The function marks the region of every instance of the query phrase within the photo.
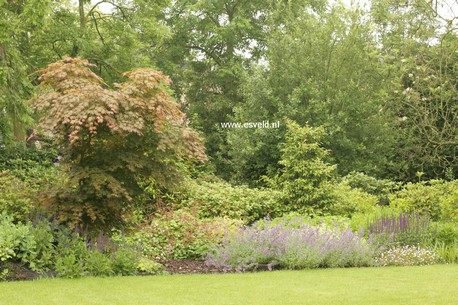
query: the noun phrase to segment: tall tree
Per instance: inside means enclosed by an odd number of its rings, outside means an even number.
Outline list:
[[[249,74],[243,92],[248,102],[242,107],[237,108],[235,119],[239,121],[250,120],[281,120],[286,117],[303,124],[308,123],[311,127],[324,126],[327,132],[323,140],[325,147],[330,150],[340,172],[345,174],[353,170],[362,171],[374,175],[385,175],[388,169],[395,139],[392,113],[386,102],[385,84],[388,80],[379,72],[383,69],[370,25],[364,17],[364,12],[358,9],[348,9],[340,5],[335,5],[326,10],[312,11],[304,7],[301,11],[282,9],[283,24],[272,32],[268,40],[267,65],[259,67],[254,74]],[[275,169],[279,156],[278,144],[282,142],[284,130],[255,130],[231,129],[229,136],[231,143],[237,143],[230,152],[238,165],[238,177],[254,178],[248,171],[255,169],[258,176],[270,172]]]
[[[151,2],[142,0],[126,1],[121,0],[101,1],[78,0],[78,6],[65,5],[57,9],[54,20],[55,26],[60,28],[50,35],[43,37],[47,45],[52,46],[59,59],[65,56],[79,56],[88,59],[96,64],[95,72],[101,76],[109,83],[120,80],[120,73],[135,67],[154,67],[154,53],[159,43],[167,34],[167,28],[157,20],[164,15],[163,10],[169,1],[155,1],[153,5]]]
[[[391,79],[387,97],[392,103],[392,108],[398,117],[396,125],[400,132],[396,150],[397,176],[403,179],[410,180],[416,179],[417,172],[422,172],[425,179],[438,178],[452,179],[458,175],[457,158],[457,136],[458,129],[455,73],[458,59],[455,54],[458,47],[456,19],[452,16],[442,15],[438,8],[446,1],[420,1],[412,0],[403,2],[391,1],[375,1],[371,12],[380,38],[381,52],[384,61],[386,78]]]
[[[207,137],[206,144],[210,156],[217,168],[217,172],[228,175],[228,169],[226,147],[226,131],[221,129],[219,124],[228,120],[235,106],[243,102],[240,92],[240,77],[244,68],[244,64],[250,60],[257,60],[261,55],[264,45],[265,20],[269,9],[269,4],[264,1],[230,0],[202,1],[180,1],[173,2],[166,16],[166,20],[173,34],[170,40],[165,44],[166,58],[169,65],[163,68],[173,77],[177,92],[181,94],[186,105],[194,126],[205,133]]]
[[[41,31],[48,19],[48,15],[50,11],[50,1],[37,1],[33,0],[27,1],[24,0],[20,1],[0,1],[0,60],[0,142],[14,139],[19,140],[25,140],[25,130],[27,125],[31,120],[30,116],[23,102],[30,97],[32,90],[32,86],[28,78],[28,59],[23,56],[23,52],[27,47],[27,42],[32,39]]]
[[[71,1],[33,0],[22,0],[18,1],[0,1],[0,10],[2,17],[0,21],[1,30],[0,39],[0,89],[2,93],[0,97],[0,115],[4,117],[0,127],[2,138],[10,137],[14,128],[15,138],[25,139],[25,122],[31,120],[27,115],[27,109],[22,102],[30,97],[33,87],[30,83],[37,81],[30,74],[49,63],[70,55],[88,58],[97,65],[92,69],[110,84],[122,79],[121,73],[136,67],[153,67],[157,56],[157,46],[167,33],[167,28],[158,21],[169,1],[156,1],[153,6],[149,1],[140,0],[130,1],[116,0],[95,2],[86,0]],[[106,5],[105,9],[101,9],[102,5]]]

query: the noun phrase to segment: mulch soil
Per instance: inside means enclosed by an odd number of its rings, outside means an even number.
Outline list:
[[[169,259],[165,260],[158,261],[166,267],[166,271],[171,274],[207,274],[222,273],[226,272],[221,268],[207,266],[204,261],[200,260],[192,259]]]
[[[13,281],[18,281],[33,280],[45,277],[55,277],[56,273],[52,271],[42,273],[38,273],[31,270],[26,266],[22,263],[18,262],[9,262],[0,268],[0,274],[3,269],[8,269],[8,273],[5,278],[0,280]]]
[[[158,261],[165,266],[165,271],[170,274],[204,274],[227,273],[223,268],[219,268],[207,266],[204,261],[193,259],[168,259]],[[9,269],[8,275],[2,280],[13,281],[17,281],[32,280],[45,277],[56,277],[55,273],[51,271],[44,274],[42,273],[33,272],[23,264],[19,262],[9,262],[7,265],[0,269],[0,274],[3,268]]]

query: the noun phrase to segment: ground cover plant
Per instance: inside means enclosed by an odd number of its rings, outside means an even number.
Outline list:
[[[66,278],[76,278],[84,276],[112,276],[117,275],[122,276],[140,274],[153,274],[160,273],[163,269],[161,264],[149,260],[141,256],[140,250],[124,244],[115,244],[112,240],[101,233],[95,238],[88,236],[86,232],[81,234],[65,226],[42,219],[35,222],[15,223],[12,218],[6,215],[0,215],[0,271],[3,279],[16,280],[13,270],[19,266],[23,266],[34,272],[43,276],[56,276]]]
[[[0,305],[14,305],[73,305],[77,304],[86,305],[91,304],[102,305],[106,304],[121,305],[132,304],[143,305],[168,304],[172,305],[235,304],[258,305],[298,304],[323,305],[333,304],[340,305],[365,305],[369,304],[380,305],[409,305],[428,304],[445,305],[456,304],[458,300],[455,289],[458,285],[458,265],[436,265],[430,266],[334,269],[327,269],[292,271],[280,271],[242,274],[194,275],[180,275],[153,277],[129,277],[40,280],[31,282],[0,283]],[[18,293],[18,291],[27,291],[27,293]]]
[[[375,259],[375,264],[378,266],[400,266],[423,265],[430,265],[438,262],[440,258],[436,251],[432,250],[424,249],[417,246],[396,246],[386,251],[381,253],[380,256]]]

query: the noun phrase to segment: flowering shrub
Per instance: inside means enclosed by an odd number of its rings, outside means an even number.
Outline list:
[[[225,230],[234,230],[241,222],[224,218],[211,218],[199,219],[197,209],[183,208],[175,211],[165,211],[160,215],[156,216],[152,221],[144,225],[136,232],[129,236],[125,237],[126,242],[131,246],[140,248],[145,256],[151,258],[200,258],[205,256],[211,247],[218,243],[223,239]],[[118,234],[115,238],[119,240],[123,237]]]
[[[402,214],[397,216],[387,217],[382,217],[373,222],[368,228],[368,233],[371,237],[372,242],[383,248],[394,246],[399,246],[408,245],[412,246],[423,245],[430,245],[433,239],[434,232],[431,227],[429,217],[422,215],[413,213],[411,214]]]
[[[282,268],[293,269],[298,269],[324,267],[340,267],[363,266],[371,265],[373,252],[371,248],[362,237],[348,229],[342,230],[334,230],[328,227],[315,227],[305,223],[293,228],[280,224],[260,226],[256,224],[251,227],[242,228],[231,234],[227,234],[222,244],[214,249],[212,253],[207,256],[206,263],[213,266],[222,267],[228,270],[244,271],[257,268],[265,264],[269,270],[277,265]]]
[[[437,252],[417,246],[404,246],[400,247],[396,247],[392,248],[387,251],[380,254],[375,260],[377,266],[401,266],[424,265],[428,265],[436,263],[440,258]]]

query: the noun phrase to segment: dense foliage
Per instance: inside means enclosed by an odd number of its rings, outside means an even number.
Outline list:
[[[65,227],[45,220],[37,220],[35,224],[30,222],[24,223],[16,223],[3,213],[0,217],[0,272],[6,277],[9,272],[9,266],[15,261],[28,266],[32,271],[39,272],[44,274],[51,270],[55,271],[59,277],[73,278],[85,276],[133,275],[141,272],[152,274],[160,272],[163,268],[158,264],[142,259],[137,251],[122,244],[115,244],[101,234],[95,240],[89,240],[87,236],[81,236]]]
[[[292,268],[404,265],[458,262],[458,198],[457,121],[458,19],[441,8],[447,1],[395,0],[373,0],[368,6],[324,0],[267,1],[255,0],[172,1],[120,0],[100,1],[0,0],[0,279],[18,266],[42,273],[66,277],[153,274],[161,269],[156,260],[206,258],[209,264],[233,270]]]
[[[213,182],[202,179],[198,179],[189,181],[182,193],[183,198],[180,204],[181,206],[197,208],[200,217],[206,218],[215,217],[228,217],[234,219],[239,219],[248,224],[261,219],[267,216],[274,217],[281,215],[286,209],[283,203],[282,192],[270,189],[262,189],[250,188],[246,186],[233,186],[226,182],[218,180]]]
[[[331,183],[336,166],[331,165],[326,162],[326,158],[330,152],[321,147],[321,139],[324,132],[323,128],[315,129],[307,126],[303,127],[294,122],[288,122],[285,138],[285,143],[281,148],[282,155],[279,163],[282,167],[279,173],[271,183],[273,188],[277,188],[283,191],[285,195],[286,204],[290,205],[290,209],[312,214],[322,214],[331,204]]]
[[[180,178],[178,163],[184,160],[204,161],[206,157],[196,132],[186,126],[184,115],[169,94],[166,87],[170,80],[155,70],[139,69],[124,74],[129,80],[116,86],[117,90],[103,88],[103,80],[89,69],[90,65],[86,60],[67,58],[41,70],[40,84],[37,96],[29,102],[41,116],[39,127],[39,133],[49,134],[57,146],[60,147],[62,172],[65,183],[59,183],[50,195],[51,203],[58,213],[62,220],[68,220],[74,223],[109,224],[121,220],[124,205],[142,191],[137,182],[143,177],[152,178],[165,188]]]

